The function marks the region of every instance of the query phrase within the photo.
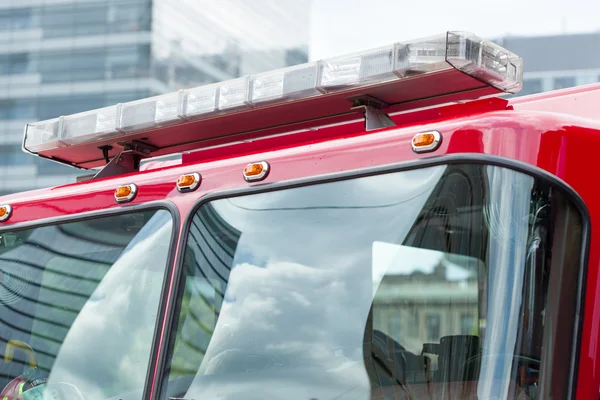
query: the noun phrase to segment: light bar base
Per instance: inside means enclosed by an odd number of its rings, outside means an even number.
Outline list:
[[[124,143],[124,150],[107,163],[105,167],[94,176],[93,179],[103,178],[113,176],[129,173],[139,172],[140,164],[142,158],[149,157],[152,152],[158,150],[152,146],[143,143],[133,142],[133,143]],[[105,153],[105,147],[103,146],[99,148]]]
[[[392,120],[382,109],[389,107],[389,104],[369,96],[361,96],[355,98],[349,99],[354,105],[351,109],[358,112],[364,116],[365,122],[365,130],[368,131],[397,126]]]

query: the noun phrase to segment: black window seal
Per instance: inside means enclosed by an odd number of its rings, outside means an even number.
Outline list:
[[[144,384],[142,391],[142,399],[147,399],[150,395],[152,376],[156,363],[156,357],[153,356],[158,352],[158,347],[161,331],[162,323],[166,312],[165,301],[170,285],[169,281],[173,268],[177,246],[177,242],[181,225],[181,218],[179,210],[173,202],[162,200],[130,205],[102,210],[95,210],[88,212],[78,214],[58,216],[8,225],[6,227],[0,226],[0,233],[20,231],[61,224],[77,222],[130,214],[142,211],[159,210],[165,210],[171,214],[173,224],[165,268],[165,273],[162,284],[157,313],[155,320],[150,349],[148,367],[145,375]]]
[[[575,398],[575,391],[577,387],[578,369],[580,358],[581,335],[584,321],[583,316],[586,291],[584,279],[588,272],[591,225],[590,214],[584,201],[578,193],[569,185],[558,177],[536,166],[520,161],[500,156],[477,153],[459,153],[428,157],[419,159],[340,172],[330,173],[278,182],[259,184],[241,188],[229,189],[207,193],[201,196],[187,214],[183,222],[172,284],[172,300],[166,312],[165,334],[160,345],[161,353],[156,356],[157,372],[152,400],[158,400],[161,395],[170,340],[175,317],[175,307],[180,291],[180,283],[182,278],[184,255],[192,220],[199,208],[211,201],[227,198],[233,198],[253,194],[263,193],[372,176],[432,167],[441,165],[474,164],[496,166],[519,172],[545,182],[563,193],[568,200],[572,202],[582,218],[582,238],[581,242],[579,274],[577,278],[577,294],[573,328],[573,340],[571,354],[567,399],[571,400]]]

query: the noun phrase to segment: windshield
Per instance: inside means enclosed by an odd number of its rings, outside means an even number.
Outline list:
[[[161,398],[212,399],[473,399],[522,399],[565,398],[568,385],[567,369],[571,359],[582,224],[580,215],[561,192],[534,177],[501,167],[465,164],[432,167],[215,200],[200,206],[191,221],[184,264],[185,276],[181,285]]]
[[[5,357],[0,362],[0,386],[2,398],[12,400],[21,392],[30,400],[45,387],[59,390],[62,395],[55,397],[65,400],[103,399],[127,392],[136,393],[127,397],[140,399],[145,383],[153,335],[172,233],[172,216],[167,210],[157,210],[102,217],[78,222],[58,224],[0,234],[0,350]]]

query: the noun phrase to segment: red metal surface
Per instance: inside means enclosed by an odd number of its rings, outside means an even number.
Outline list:
[[[393,117],[400,126],[366,134],[360,121],[311,130],[295,135],[283,135],[261,140],[205,150],[184,156],[182,164],[129,175],[2,197],[0,203],[13,205],[13,215],[7,223],[1,224],[0,228],[17,223],[110,208],[127,208],[129,205],[117,205],[112,197],[114,189],[121,184],[135,182],[140,192],[131,205],[162,199],[173,202],[179,209],[183,220],[200,196],[211,192],[250,186],[242,177],[243,167],[250,161],[267,159],[271,165],[271,173],[265,182],[274,182],[386,164],[451,153],[477,153],[501,156],[538,166],[562,179],[579,193],[588,207],[593,228],[600,225],[600,196],[592,174],[598,169],[597,150],[600,146],[600,121],[591,120],[591,116],[556,114],[551,111],[560,108],[559,100],[552,99],[552,110],[537,108],[544,100],[544,95],[508,103],[491,100],[410,114],[401,114]],[[600,235],[595,230],[591,236],[588,273],[585,281],[586,299],[578,376],[577,399],[597,398],[600,384],[600,295]],[[411,149],[410,142],[413,134],[432,129],[439,130],[443,136],[442,146],[433,154],[417,155]],[[183,194],[174,189],[178,175],[193,171],[201,173],[203,177],[202,186],[195,192]],[[561,96],[566,103],[573,102],[572,96]],[[595,87],[595,96],[600,98],[600,87]],[[586,92],[589,100],[593,93],[587,88]],[[153,379],[157,378],[158,371],[154,371]],[[161,333],[165,334],[164,320]]]
[[[600,113],[597,106],[600,99],[600,83],[593,84],[570,88],[529,96],[525,96],[511,100],[512,107],[516,110],[527,111],[538,111],[565,114],[574,117],[578,117],[597,120],[600,120]]]

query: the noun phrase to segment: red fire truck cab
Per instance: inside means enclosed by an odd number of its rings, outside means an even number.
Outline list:
[[[442,35],[264,73],[26,125],[22,149],[29,153],[88,171],[74,184],[0,197],[0,398],[8,400],[42,398],[78,399],[354,399],[598,399],[600,387],[600,235],[593,231],[600,223],[600,192],[593,177],[600,146],[600,85],[595,85],[518,98],[501,98],[521,90],[523,65],[519,56],[466,32],[449,32]]]

